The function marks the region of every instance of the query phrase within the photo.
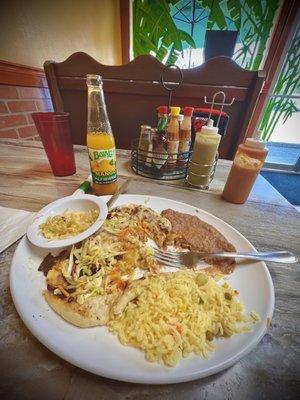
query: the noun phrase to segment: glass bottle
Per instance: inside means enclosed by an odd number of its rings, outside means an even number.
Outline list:
[[[116,151],[114,138],[108,117],[104,98],[102,78],[98,75],[87,75],[88,97],[87,135],[87,145],[92,175],[94,192],[98,195],[105,195],[114,194],[117,189]]]
[[[140,135],[138,149],[138,161],[149,166],[151,166],[152,158],[152,130],[151,126],[145,125],[141,125]]]
[[[181,166],[185,166],[187,163],[189,157],[189,153],[191,145],[191,118],[193,114],[194,108],[192,107],[184,107],[184,111],[182,123],[180,125],[179,142],[178,153],[178,164]]]
[[[170,118],[167,128],[168,144],[168,152],[169,156],[167,162],[168,165],[172,166],[172,165],[176,164],[177,160],[179,143],[179,122],[178,118],[180,111],[180,107],[171,107]]]
[[[158,116],[158,122],[157,129],[153,130],[153,136],[152,140],[153,146],[153,158],[152,163],[155,168],[160,169],[165,165],[168,158],[168,139],[166,133],[167,126],[168,122],[168,106],[160,106],[157,108]]]

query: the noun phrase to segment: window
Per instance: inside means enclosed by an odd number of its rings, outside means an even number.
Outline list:
[[[274,88],[268,96],[268,101],[265,108],[260,125],[263,139],[268,141],[269,154],[267,160],[268,166],[275,168],[293,170],[300,172],[300,164],[299,160],[300,156],[300,58],[300,25],[298,24],[293,38],[290,43],[286,56],[280,69],[276,83]]]
[[[232,37],[234,48],[233,59],[242,67],[258,71],[263,62],[271,32],[282,2],[281,0],[234,0],[228,1],[198,0],[131,0],[132,14],[132,58],[142,54],[152,54],[164,63],[175,63],[183,68],[189,68],[197,66],[204,62],[204,49],[205,41],[211,31],[223,31],[221,37],[227,35]]]

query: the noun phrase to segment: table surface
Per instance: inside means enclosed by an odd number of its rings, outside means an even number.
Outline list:
[[[248,355],[226,371],[201,380],[173,385],[136,385],[109,380],[84,371],[66,362],[52,353],[35,339],[23,324],[14,307],[9,290],[9,269],[17,243],[0,255],[0,366],[1,370],[0,387],[0,398],[27,399],[125,399],[129,400],[146,399],[262,399],[294,399],[300,390],[299,283],[299,265],[268,264],[275,287],[275,313],[268,332],[257,347]],[[128,151],[118,151],[118,170],[121,182],[127,175],[133,177],[127,193],[155,195],[185,202],[203,209],[221,218],[245,235],[258,250],[287,249],[300,253],[300,214],[261,175],[257,181],[248,201],[243,205],[236,205],[225,202],[220,197],[231,163],[223,160],[219,161],[215,177],[209,191],[201,191],[187,187],[184,182],[162,182],[140,177],[131,172]],[[90,172],[86,150],[83,146],[75,146],[77,173],[70,177],[59,178],[52,175],[43,149],[40,143],[28,141],[0,140],[0,205],[27,210],[36,211],[46,204],[60,197],[71,194]]]

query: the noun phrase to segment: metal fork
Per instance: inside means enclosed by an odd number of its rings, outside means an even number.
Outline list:
[[[183,266],[190,267],[196,266],[199,261],[203,261],[204,258],[209,257],[232,258],[242,258],[246,259],[272,262],[285,263],[296,263],[298,260],[298,256],[291,252],[287,251],[259,252],[256,253],[252,252],[225,252],[205,253],[191,252],[193,251],[183,252],[179,252],[163,251],[157,248],[153,248],[156,259],[161,263],[171,267],[179,268]],[[207,264],[200,267],[203,268],[207,268]]]

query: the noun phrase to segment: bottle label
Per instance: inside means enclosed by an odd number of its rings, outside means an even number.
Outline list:
[[[115,148],[103,150],[88,148],[88,152],[89,156],[91,170],[92,174],[93,182],[99,184],[106,184],[110,183],[115,182],[117,178],[116,163],[116,152]]]
[[[178,150],[179,155],[178,156],[178,160],[183,161],[187,161],[189,156],[189,153],[191,142],[189,139],[182,139],[184,140],[180,140]]]
[[[169,155],[167,163],[169,164],[173,164],[176,163],[178,154],[179,141],[177,140],[169,140],[168,143],[168,151]]]
[[[154,150],[153,154],[153,158],[152,160],[153,164],[157,169],[161,169],[164,165],[166,162],[168,158],[168,153],[163,146],[164,145],[157,145]]]

